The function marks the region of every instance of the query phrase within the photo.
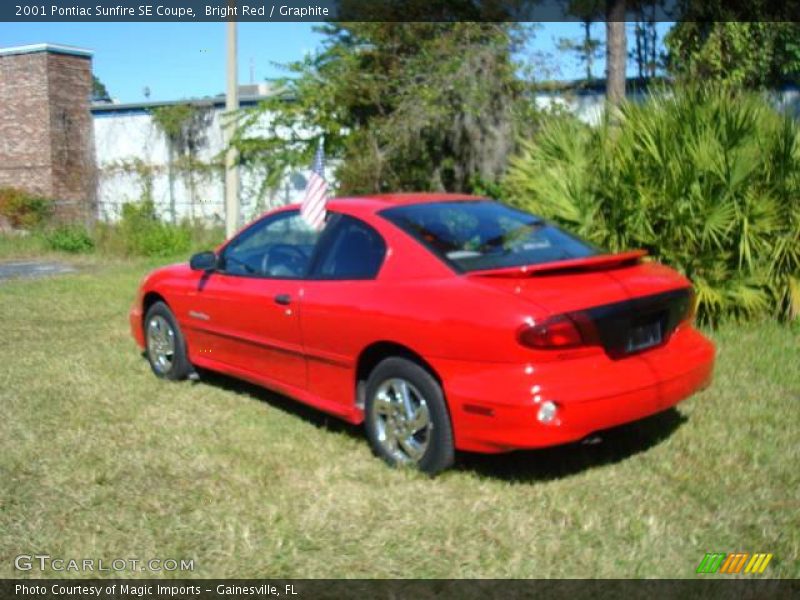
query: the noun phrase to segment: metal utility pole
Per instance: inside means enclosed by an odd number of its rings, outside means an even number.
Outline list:
[[[239,107],[238,92],[237,61],[237,24],[235,20],[228,20],[227,25],[227,80],[225,138],[227,147],[225,162],[225,193],[226,235],[228,239],[235,233],[239,226],[239,171],[236,163],[237,157],[236,150],[230,145],[235,129],[235,114]],[[228,4],[235,5],[235,1]]]

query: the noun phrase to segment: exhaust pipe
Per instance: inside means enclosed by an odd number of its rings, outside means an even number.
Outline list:
[[[580,443],[582,445],[595,445],[603,443],[603,438],[596,434],[590,434],[590,435],[582,439]]]

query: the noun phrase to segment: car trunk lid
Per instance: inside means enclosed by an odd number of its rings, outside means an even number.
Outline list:
[[[653,262],[642,262],[645,251],[634,251],[611,255],[605,255],[519,267],[471,272],[466,276],[477,285],[507,291],[536,306],[547,315],[566,315],[578,326],[586,344],[601,345],[611,358],[620,358],[662,345],[691,310],[693,301],[690,282],[670,269]]]

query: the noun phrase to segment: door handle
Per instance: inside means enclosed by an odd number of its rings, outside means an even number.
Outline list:
[[[288,294],[279,294],[274,297],[274,300],[277,304],[282,305],[289,305],[291,302],[291,296]]]

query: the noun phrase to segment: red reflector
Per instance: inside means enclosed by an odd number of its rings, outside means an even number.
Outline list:
[[[520,343],[526,346],[539,349],[557,349],[578,347],[583,345],[584,341],[578,327],[569,317],[561,315],[550,318],[539,324],[527,326],[520,330],[518,337]]]

